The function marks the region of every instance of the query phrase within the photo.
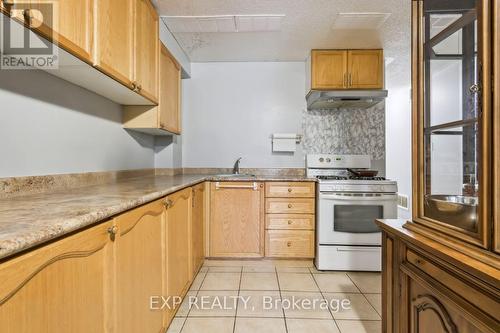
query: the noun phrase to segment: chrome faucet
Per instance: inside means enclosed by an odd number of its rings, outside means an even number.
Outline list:
[[[242,158],[241,156],[240,158],[238,158],[234,164],[233,169],[233,174],[239,174],[240,172],[240,162]]]

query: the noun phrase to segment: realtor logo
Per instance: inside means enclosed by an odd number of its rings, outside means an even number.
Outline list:
[[[0,69],[58,69],[58,63],[57,49],[52,42],[52,34],[53,20],[55,5],[53,1],[40,1],[33,5],[33,2],[21,2],[5,1],[6,10],[10,16],[0,14],[1,20],[1,54]],[[44,38],[33,31],[43,31]]]

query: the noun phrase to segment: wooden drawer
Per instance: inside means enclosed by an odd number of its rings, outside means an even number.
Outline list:
[[[309,214],[266,214],[266,229],[284,229],[307,230],[315,230],[315,215]]]
[[[315,182],[267,182],[266,184],[265,197],[304,197],[315,198]]]
[[[266,213],[276,213],[291,214],[295,213],[302,214],[315,214],[315,200],[311,198],[266,198]]]
[[[314,231],[290,230],[266,230],[266,246],[265,251],[266,257],[275,257],[298,258],[314,258]]]
[[[406,260],[414,266],[420,271],[425,273],[443,284],[453,292],[461,296],[485,312],[494,317],[498,315],[498,309],[500,309],[500,298],[495,299],[489,296],[481,290],[487,289],[480,281],[470,281],[467,283],[464,279],[464,277],[460,277],[442,268],[436,263],[421,255],[413,250],[407,249],[406,254]],[[495,294],[499,297],[498,290],[490,290],[491,294]],[[477,283],[477,287],[473,285]]]

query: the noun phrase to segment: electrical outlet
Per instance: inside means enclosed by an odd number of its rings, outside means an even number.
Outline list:
[[[408,196],[403,194],[398,194],[398,207],[407,210],[409,210],[408,202],[409,200]]]

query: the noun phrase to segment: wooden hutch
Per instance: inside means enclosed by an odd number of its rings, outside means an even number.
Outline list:
[[[376,221],[383,231],[383,333],[441,333],[500,332],[500,70],[500,0],[412,0],[412,78],[413,216],[411,221],[393,220]]]

